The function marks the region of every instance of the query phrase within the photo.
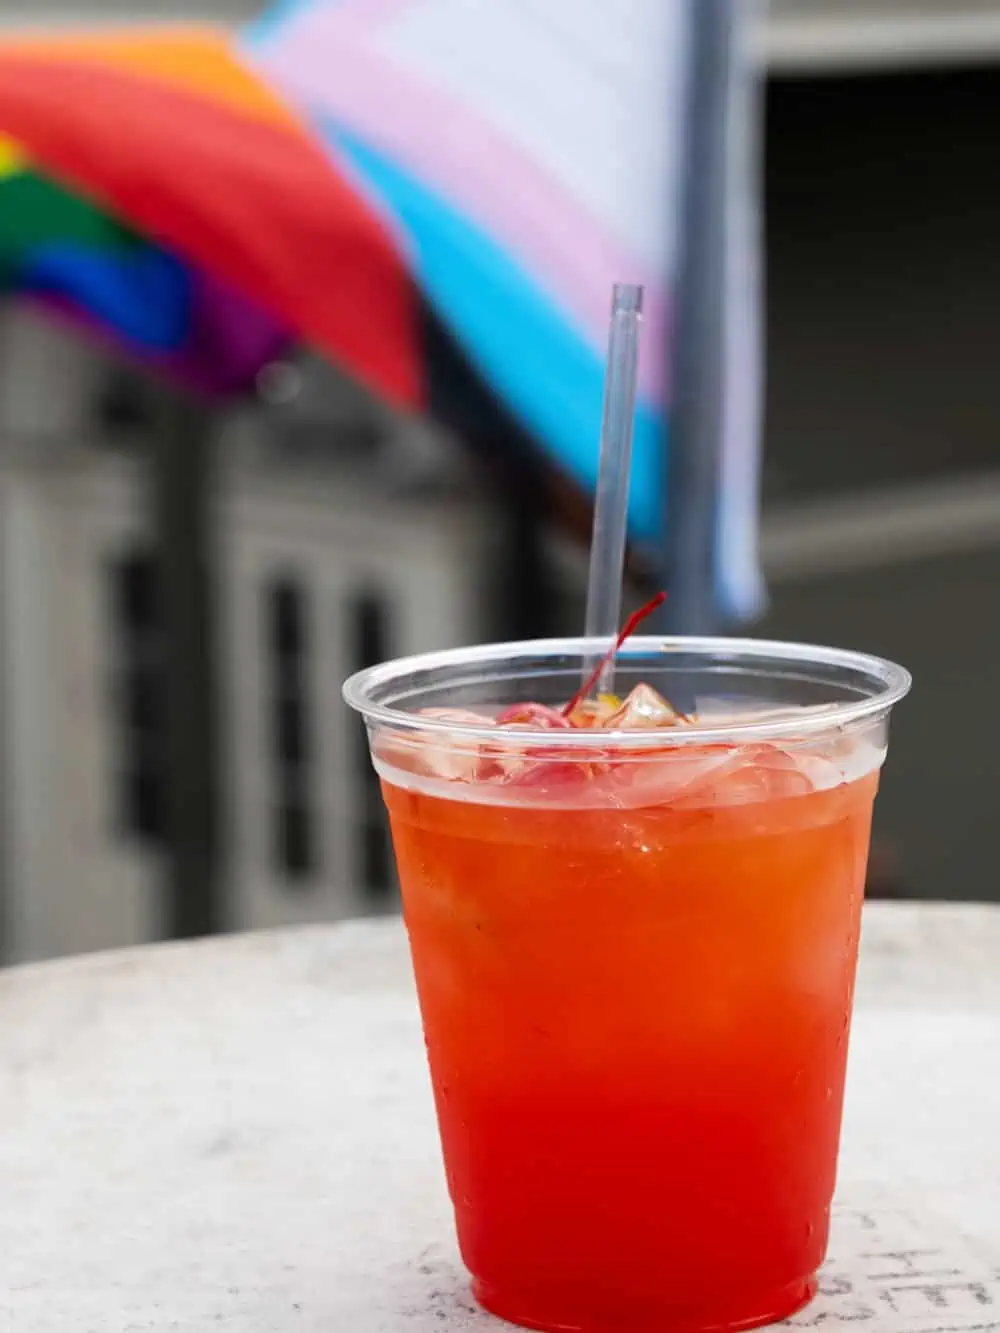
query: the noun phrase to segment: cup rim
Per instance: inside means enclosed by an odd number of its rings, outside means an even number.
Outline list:
[[[676,746],[810,737],[884,714],[909,693],[913,678],[903,666],[874,655],[819,645],[752,638],[656,635],[631,637],[618,655],[620,660],[657,653],[685,653],[725,660],[811,666],[821,669],[850,671],[865,679],[872,691],[868,696],[805,709],[771,710],[766,718],[713,724],[694,722],[676,727],[638,731],[582,729],[566,730],[520,727],[507,732],[519,746],[544,745],[584,749],[612,744],[619,748],[635,750]],[[374,700],[372,694],[421,673],[506,663],[522,658],[597,655],[611,646],[607,638],[568,637],[485,644],[410,655],[369,667],[350,675],[341,688],[344,700],[371,724],[475,743],[497,743],[498,728],[429,717]]]

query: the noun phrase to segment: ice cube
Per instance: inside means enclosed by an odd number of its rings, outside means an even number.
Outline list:
[[[842,784],[846,780],[843,768],[830,756],[810,751],[796,751],[793,756],[800,771],[809,779],[813,791],[829,790]]]
[[[813,779],[794,755],[775,746],[762,744],[745,746],[730,751],[730,762],[695,782],[677,797],[674,803],[679,807],[728,806],[770,801],[809,794],[814,790]]]
[[[496,722],[498,726],[513,728],[517,727],[548,730],[559,729],[572,729],[573,723],[557,709],[538,703],[526,702],[511,705],[504,709],[497,715]]]
[[[610,715],[603,725],[612,730],[642,730],[673,726],[680,720],[680,716],[670,703],[648,684],[642,683],[634,687],[619,709]]]
[[[880,733],[870,728],[861,731],[833,726],[814,735],[794,736],[794,718],[828,710],[831,705],[777,705],[701,697],[697,701],[697,720],[707,725],[723,727],[744,722],[788,721],[788,735],[785,750],[809,779],[815,791],[829,790],[841,784],[854,781],[878,769],[885,758],[884,732],[881,745],[874,737]]]
[[[837,761],[840,766],[844,781],[849,782],[862,778],[881,768],[886,756],[886,744],[878,745],[869,739],[859,738],[850,743],[846,754],[839,755]]]
[[[846,731],[839,731],[819,745],[824,759],[838,770],[841,782],[851,782],[866,776],[880,768],[884,761],[886,752],[884,730],[881,735],[882,744],[877,744],[870,729],[865,735]]]
[[[581,784],[589,783],[606,770],[604,751],[594,751],[589,748],[582,752],[566,747],[553,747],[534,747],[523,753],[519,767],[510,771],[505,780],[507,785],[527,788],[551,796],[568,794],[569,789],[579,788]]]
[[[668,805],[679,810],[699,810],[777,800],[835,786],[842,780],[836,767],[817,755],[797,756],[775,747],[761,744],[740,747],[724,746],[677,747],[613,763],[606,784],[621,805],[629,807]]]
[[[705,804],[704,793],[742,762],[740,751],[724,746],[674,747],[651,751],[610,762],[608,775],[602,782],[616,804],[631,808],[649,807],[673,804],[691,796],[693,805]]]
[[[473,781],[478,777],[482,758],[482,748],[478,742],[457,736],[427,736],[421,737],[419,744],[412,746],[409,767],[426,775],[448,781]],[[418,711],[420,716],[464,727],[491,728],[496,726],[494,719],[466,709],[456,708],[425,708]]]
[[[570,715],[571,724],[580,729],[607,729],[610,724],[609,719],[622,708],[622,701],[616,694],[601,693],[596,700],[583,700],[578,703]]]

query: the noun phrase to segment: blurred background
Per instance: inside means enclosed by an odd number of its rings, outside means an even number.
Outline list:
[[[532,446],[544,429],[484,352],[477,358],[428,257],[417,282],[425,411],[405,401],[406,366],[328,353],[340,332],[305,319],[300,339],[284,306],[228,381],[215,364],[214,396],[193,393],[135,346],[151,333],[95,337],[64,315],[66,272],[48,253],[26,282],[23,255],[39,228],[38,177],[106,210],[100,176],[98,104],[66,75],[63,122],[46,122],[38,92],[53,70],[0,67],[0,261],[0,960],[12,962],[169,937],[395,910],[395,886],[379,797],[360,728],[339,701],[347,672],[390,655],[507,635],[579,631],[586,571],[587,480]],[[996,696],[994,599],[1000,583],[1000,248],[1000,0],[776,0],[740,11],[746,45],[704,44],[693,68],[710,86],[685,104],[686,154],[737,141],[736,209],[689,189],[678,206],[676,337],[687,347],[726,343],[727,320],[708,330],[683,319],[712,295],[745,314],[743,415],[736,470],[709,473],[715,488],[738,487],[739,466],[760,479],[760,555],[768,596],[720,594],[710,571],[687,587],[689,622],[870,650],[907,664],[917,687],[894,721],[893,752],[880,799],[870,892],[887,897],[1000,899],[991,860],[994,795],[1000,781],[1000,701]],[[178,21],[223,25],[235,40],[263,6],[234,0],[1,1],[0,38],[16,64],[23,33]],[[684,575],[674,531],[659,543],[636,541],[631,595]],[[707,443],[680,430],[720,385],[687,373],[681,349],[672,361],[679,455]],[[299,244],[275,208],[229,218],[234,231],[285,256]],[[359,281],[352,302],[392,297],[391,258],[368,274],[352,252],[323,282]],[[734,218],[743,222],[745,281],[735,295],[718,278]],[[704,254],[690,236],[698,206],[716,210],[721,248]],[[170,264],[143,277],[141,315],[168,299]],[[91,310],[98,280],[73,269],[73,300]],[[405,224],[416,228],[417,204],[395,193]],[[126,291],[102,320],[124,328]],[[226,252],[228,222],[214,218],[213,245]],[[140,207],[128,226],[160,236]],[[743,503],[757,509],[757,485],[743,477]],[[754,584],[755,551],[742,573]]]

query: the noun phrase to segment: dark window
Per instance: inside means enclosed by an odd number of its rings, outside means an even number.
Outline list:
[[[355,832],[357,843],[355,862],[360,871],[362,892],[374,903],[385,903],[395,892],[394,866],[386,817],[378,780],[370,761],[364,725],[359,720],[355,733],[356,771],[362,794],[359,825]],[[385,597],[373,590],[363,590],[352,599],[349,608],[351,662],[354,669],[359,670],[384,660],[391,655],[389,606]]]
[[[290,885],[300,886],[315,875],[318,863],[314,798],[313,734],[309,694],[309,624],[308,597],[298,578],[285,574],[271,582],[265,590],[266,652],[269,690],[268,717],[269,764],[274,779],[273,844],[276,867]]]
[[[154,843],[162,840],[164,829],[162,627],[156,561],[149,550],[137,548],[111,561],[109,570],[112,659],[112,689],[114,761],[113,765],[115,823],[122,832]]]
[[[115,448],[122,446],[133,447],[140,444],[153,423],[154,413],[154,398],[150,383],[144,376],[124,368],[116,368],[107,375],[97,393],[94,403],[94,414],[98,428],[95,434],[95,442],[103,446]]]
[[[309,877],[315,868],[315,851],[313,839],[313,824],[307,805],[301,801],[291,801],[278,805],[276,812],[276,835],[277,857],[281,871],[293,883]]]

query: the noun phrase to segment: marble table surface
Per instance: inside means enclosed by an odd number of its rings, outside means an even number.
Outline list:
[[[129,1333],[140,1330],[237,1330],[248,1333],[482,1333],[503,1327],[471,1308],[454,1244],[405,941],[397,920],[234,937],[96,956],[0,972],[0,1330],[4,1333]],[[815,1327],[861,1322],[898,1333],[1000,1333],[1000,909],[875,903],[867,907],[832,1258],[819,1303],[798,1324]]]

